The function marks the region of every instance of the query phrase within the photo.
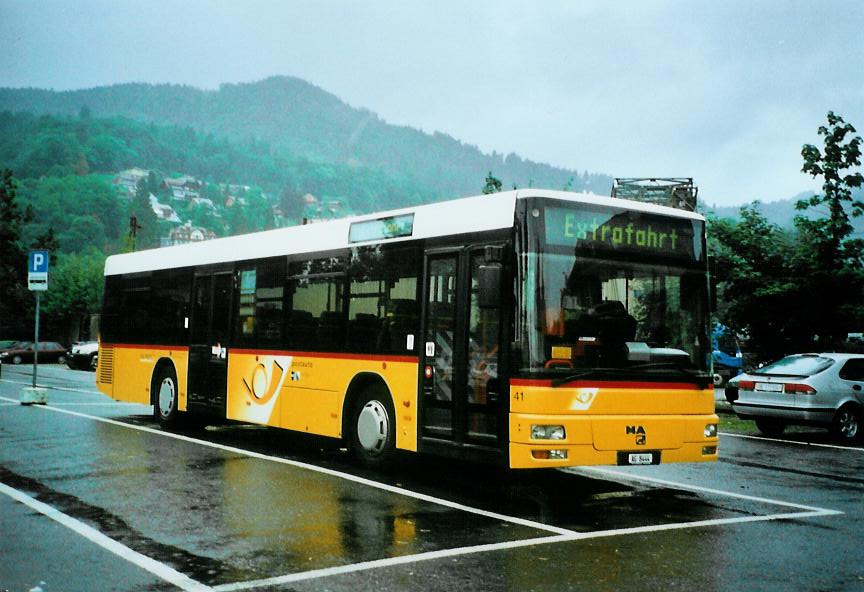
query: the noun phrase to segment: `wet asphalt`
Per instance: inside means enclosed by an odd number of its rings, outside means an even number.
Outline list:
[[[380,474],[359,469],[336,442],[252,426],[222,425],[165,434],[151,418],[148,406],[117,404],[95,391],[93,373],[40,365],[39,382],[50,389],[47,407],[18,405],[19,388],[29,383],[30,366],[3,367],[0,379],[0,541],[0,591],[176,590],[164,570],[181,576],[185,589],[347,590],[864,590],[864,445],[841,447],[820,431],[799,433],[782,442],[725,435],[718,464],[513,473],[486,467],[405,455],[396,470]]]

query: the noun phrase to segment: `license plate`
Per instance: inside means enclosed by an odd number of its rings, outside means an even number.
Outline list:
[[[773,392],[778,393],[783,392],[783,383],[763,383],[759,382],[761,383],[756,383],[755,388],[756,391],[767,392]]]
[[[617,463],[619,466],[640,465],[656,465],[661,463],[661,451],[653,450],[654,451],[637,452],[621,451],[617,452]]]
[[[653,454],[649,453],[630,453],[627,458],[628,464],[633,465],[648,465],[653,464],[654,460]]]

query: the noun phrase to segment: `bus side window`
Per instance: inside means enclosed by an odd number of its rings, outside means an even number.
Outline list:
[[[136,274],[131,274],[124,276],[123,285],[123,310],[126,311],[125,322],[121,321],[124,326],[124,340],[131,343],[152,343],[152,339],[150,322],[151,318],[150,311],[151,297],[151,272]]]
[[[286,284],[291,298],[291,303],[285,337],[288,348],[303,351],[328,351],[339,350],[344,347],[346,326],[345,301],[346,282],[344,272],[344,261],[340,258],[333,257],[318,260],[291,263],[289,270],[291,276]]]
[[[348,346],[350,351],[365,353],[387,353],[404,354],[414,350],[415,338],[408,338],[417,332],[417,297],[418,251],[415,247],[403,248],[384,248],[377,246],[356,248],[352,252],[349,270],[350,280],[348,327]]]
[[[185,343],[187,334],[186,323],[185,319],[188,315],[192,275],[192,271],[188,269],[165,270],[154,272],[151,287],[150,310],[150,322],[152,334],[152,342],[158,344],[164,344]]]

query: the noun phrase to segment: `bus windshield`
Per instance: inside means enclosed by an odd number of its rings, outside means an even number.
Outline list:
[[[711,351],[709,333],[707,279],[705,271],[703,226],[700,220],[663,216],[636,211],[569,204],[562,208],[556,204],[533,210],[533,236],[537,251],[527,255],[525,298],[526,319],[523,368],[532,374],[597,378],[627,376],[693,377],[701,379],[707,376]]]

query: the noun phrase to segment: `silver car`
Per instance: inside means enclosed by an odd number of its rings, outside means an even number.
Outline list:
[[[755,420],[757,428],[766,435],[776,436],[782,433],[787,425],[815,425],[829,428],[842,441],[851,441],[864,435],[864,354],[828,353],[790,355],[757,370],[731,378],[725,395],[739,418]]]

